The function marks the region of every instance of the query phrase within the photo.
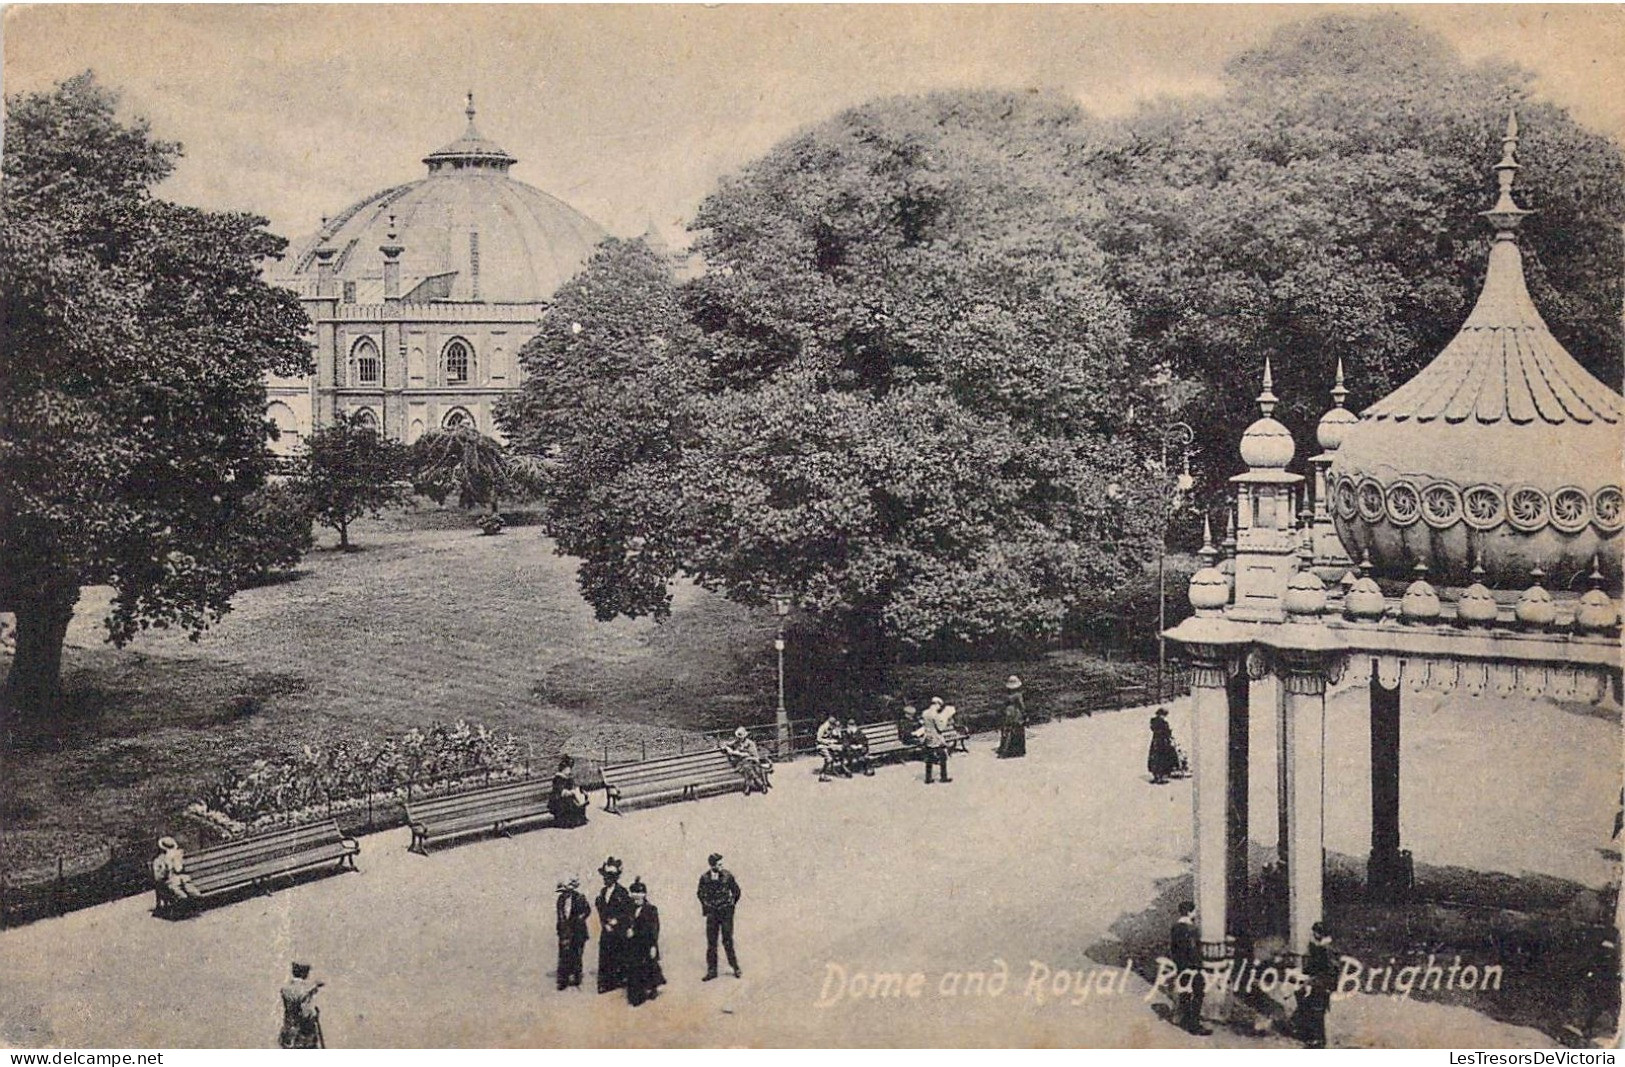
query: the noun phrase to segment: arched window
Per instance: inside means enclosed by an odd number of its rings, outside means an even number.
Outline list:
[[[465,384],[470,381],[473,362],[473,353],[469,343],[460,338],[455,338],[446,344],[443,350],[443,363],[445,370],[445,380],[447,384]]]
[[[370,408],[359,408],[355,414],[356,424],[377,433],[379,428],[377,416]]]
[[[443,429],[456,429],[462,427],[475,427],[476,423],[473,417],[465,408],[457,407],[447,412],[442,421]]]
[[[297,417],[291,407],[279,401],[273,401],[267,406],[266,415],[278,431],[277,439],[268,444],[274,455],[289,456],[297,452],[300,439]]]
[[[373,339],[364,337],[357,342],[352,349],[351,357],[355,375],[355,384],[366,385],[377,385],[381,379],[381,361],[378,348]]]

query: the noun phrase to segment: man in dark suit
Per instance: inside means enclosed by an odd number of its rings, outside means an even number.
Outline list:
[[[647,900],[647,889],[641,880],[634,880],[630,888],[631,907],[626,916],[625,981],[629,1004],[637,1006],[658,996],[660,986],[666,983],[661,966],[659,944],[660,924],[658,908]]]
[[[1326,1044],[1325,1020],[1332,993],[1336,987],[1339,972],[1336,954],[1332,950],[1330,937],[1323,922],[1312,925],[1312,937],[1304,964],[1304,985],[1298,1003],[1298,1034],[1308,1048],[1324,1048]]]
[[[583,954],[585,944],[589,938],[588,919],[593,909],[585,895],[579,892],[579,880],[573,876],[558,881],[557,914],[558,953],[557,990],[581,985],[583,974]]]
[[[718,977],[718,941],[720,936],[727,959],[735,977],[742,977],[742,972],[737,959],[733,937],[734,910],[742,892],[735,877],[721,866],[722,855],[714,853],[709,856],[709,869],[700,876],[697,893],[706,920],[707,942],[707,972],[702,980],[709,981]]]
[[[599,870],[605,883],[596,900],[596,907],[600,923],[600,945],[597,987],[600,994],[619,989],[626,984],[625,966],[627,935],[627,919],[632,909],[632,902],[629,893],[618,881],[622,871],[622,861],[610,856]]]
[[[1205,992],[1205,983],[1199,933],[1195,921],[1195,904],[1187,900],[1179,905],[1179,917],[1170,930],[1170,957],[1178,970],[1174,980],[1177,994],[1178,1025],[1192,1034],[1205,1037],[1213,1032],[1201,1022],[1201,1013]]]

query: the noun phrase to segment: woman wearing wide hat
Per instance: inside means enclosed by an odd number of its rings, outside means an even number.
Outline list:
[[[1180,759],[1169,722],[1167,709],[1158,707],[1150,723],[1151,737],[1147,766],[1153,784],[1165,784],[1178,771]]]
[[[1015,675],[1010,675],[1005,684],[1006,696],[1000,730],[1000,739],[996,755],[1000,758],[1020,758],[1025,756],[1025,708],[1021,679]]]
[[[625,959],[627,996],[631,1006],[637,1006],[658,996],[659,988],[666,980],[661,966],[659,945],[660,925],[658,908],[647,900],[647,889],[642,879],[636,879],[629,888],[631,903],[626,932],[627,945]]]

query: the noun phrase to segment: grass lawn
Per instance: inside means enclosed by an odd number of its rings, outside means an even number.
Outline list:
[[[498,537],[477,536],[471,515],[428,507],[358,524],[352,536],[363,551],[341,554],[327,535],[291,581],[241,592],[228,616],[194,643],[178,633],[153,630],[119,651],[101,641],[107,590],[86,589],[69,636],[65,680],[75,721],[59,740],[15,746],[8,752],[0,800],[0,834],[10,841],[13,866],[26,842],[101,838],[144,860],[152,838],[182,829],[179,812],[224,770],[293,751],[303,744],[390,736],[436,721],[465,717],[519,735],[541,761],[562,750],[634,757],[643,738],[772,720],[775,692],[774,619],[693,587],[679,586],[670,620],[597,622],[576,590],[573,559],[559,558],[537,528],[520,526]],[[1055,654],[1037,662],[915,666],[897,669],[889,683],[911,700],[939,693],[969,714],[994,709],[1006,674],[1016,670],[1027,679],[1035,713],[1061,713],[1083,700],[1097,704],[1119,684],[1148,678],[1144,664],[1109,664],[1077,654]],[[811,715],[829,685],[793,672],[788,686],[793,715]]]

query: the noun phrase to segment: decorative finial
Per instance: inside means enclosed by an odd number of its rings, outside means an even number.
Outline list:
[[[396,222],[396,217],[393,213],[388,216],[388,227],[387,234],[388,240],[392,243],[396,241],[398,237]]]
[[[1593,559],[1593,565],[1588,578],[1592,585],[1593,589],[1601,589],[1604,581],[1604,577],[1600,571],[1600,561],[1598,555],[1594,554]]]
[[[1369,577],[1373,569],[1370,551],[1367,549],[1364,553],[1363,559],[1360,565],[1360,573],[1362,577]]]
[[[471,90],[467,92],[465,113],[470,124],[473,123],[476,113],[474,101],[474,94]]]
[[[1211,566],[1218,553],[1213,545],[1210,518],[1204,513],[1203,534],[1203,540],[1202,545],[1197,554],[1202,560],[1204,566]]]
[[[1349,392],[1344,385],[1344,367],[1342,357],[1339,357],[1337,361],[1334,387],[1331,392],[1335,406],[1339,408],[1343,407],[1346,398]]]
[[[1233,504],[1227,511],[1226,535],[1222,543],[1226,559],[1235,559],[1237,544],[1236,531],[1236,510]]]
[[[1515,238],[1516,229],[1524,217],[1532,213],[1519,207],[1511,194],[1515,174],[1520,167],[1516,155],[1519,130],[1515,110],[1510,110],[1502,143],[1502,158],[1493,168],[1496,172],[1499,189],[1497,201],[1491,209],[1481,213],[1497,230],[1497,239],[1511,240]]]
[[[1266,354],[1263,376],[1262,391],[1257,399],[1262,413],[1265,417],[1271,416],[1278,399],[1272,392],[1273,378],[1270,357]]]

